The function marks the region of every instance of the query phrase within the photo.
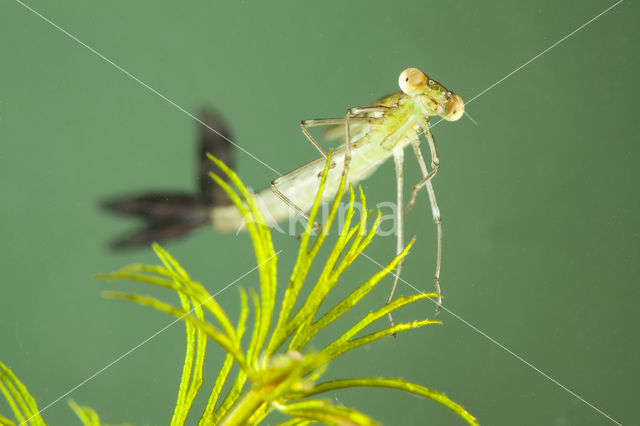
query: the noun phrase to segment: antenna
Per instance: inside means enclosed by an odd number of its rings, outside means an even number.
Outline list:
[[[477,126],[478,126],[478,124],[465,110],[464,114]]]

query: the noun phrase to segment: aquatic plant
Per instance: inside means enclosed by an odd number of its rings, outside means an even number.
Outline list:
[[[203,285],[193,280],[174,258],[157,243],[152,246],[162,265],[132,265],[118,271],[97,277],[109,280],[133,280],[172,290],[179,296],[179,307],[141,294],[108,291],[104,294],[110,298],[132,301],[169,314],[183,321],[186,328],[186,347],[181,379],[171,425],[182,425],[192,413],[192,406],[205,381],[203,371],[207,339],[212,339],[228,353],[208,395],[206,406],[199,418],[199,425],[234,425],[259,424],[270,412],[277,411],[291,417],[282,425],[304,425],[318,422],[333,425],[377,425],[373,419],[355,409],[333,404],[328,399],[317,399],[318,395],[339,389],[357,387],[378,387],[402,390],[432,400],[454,412],[469,424],[477,424],[476,420],[462,407],[440,392],[398,378],[360,377],[318,382],[329,362],[349,351],[388,336],[441,322],[427,319],[398,324],[359,337],[362,330],[394,310],[422,299],[438,297],[436,293],[422,293],[400,298],[369,313],[319,351],[308,349],[312,338],[359,303],[408,253],[414,241],[410,242],[401,253],[325,313],[319,316],[319,309],[341,276],[373,239],[380,221],[380,212],[367,230],[367,223],[371,215],[366,208],[366,199],[360,188],[359,195],[363,208],[354,224],[354,205],[356,198],[353,188],[349,185],[349,203],[344,224],[317,280],[312,284],[307,297],[300,297],[302,287],[310,280],[309,271],[330,231],[346,186],[344,176],[325,223],[314,234],[313,227],[329,169],[330,157],[327,161],[307,226],[301,237],[297,260],[281,301],[279,313],[275,311],[277,296],[276,269],[278,256],[273,247],[270,231],[257,207],[254,197],[235,173],[215,157],[209,156],[226,177],[211,173],[212,177],[224,190],[242,214],[254,248],[260,284],[259,292],[239,288],[240,314],[235,326],[216,300]],[[33,398],[26,388],[8,368],[0,363],[0,390],[8,401],[18,424],[45,425]],[[85,425],[101,425],[96,411],[70,401],[70,406]],[[250,313],[249,298],[253,308],[253,325],[247,328]],[[15,425],[13,421],[0,416],[0,424]],[[233,379],[230,374],[234,365],[238,367]],[[228,390],[222,398],[222,392],[228,382]]]

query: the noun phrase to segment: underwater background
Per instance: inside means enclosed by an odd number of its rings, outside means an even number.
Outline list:
[[[447,310],[436,317],[445,324],[417,329],[357,350],[330,364],[324,378],[362,376],[400,377],[444,392],[486,425],[590,425],[637,422],[636,397],[640,370],[637,315],[640,292],[640,158],[638,5],[628,1],[540,1],[528,3],[455,1],[278,3],[245,2],[50,2],[31,0],[27,3],[8,1],[1,5],[0,128],[0,360],[15,372],[43,408],[173,321],[170,317],[139,306],[101,298],[105,289],[133,290],[174,301],[171,296],[153,287],[91,280],[91,276],[133,263],[157,263],[151,249],[113,253],[107,241],[136,227],[136,222],[108,215],[99,209],[100,199],[150,189],[195,190],[197,123],[169,101],[194,114],[202,104],[216,108],[228,122],[235,142],[281,174],[318,157],[298,128],[301,119],[342,116],[347,108],[366,104],[397,89],[397,76],[403,69],[414,65],[468,101],[467,111],[479,125],[465,118],[433,127],[442,163],[434,182],[444,224],[444,256],[441,282]],[[106,423],[166,424],[172,413],[184,356],[184,326],[176,324],[113,364],[41,414],[49,424],[79,424],[65,399],[93,407]],[[180,241],[162,244],[212,294],[256,266],[247,233],[220,235],[207,227]],[[389,390],[359,389],[330,394],[335,403],[357,408],[388,425],[462,424],[457,417],[433,402]],[[435,253],[435,229],[424,193],[405,218],[405,235],[418,239],[405,263],[402,278],[422,290],[431,291]],[[362,185],[370,205],[395,200],[394,164],[390,160]],[[248,155],[236,150],[236,171],[248,185],[260,189],[278,175]],[[274,232],[281,289],[285,286],[298,250],[297,239]],[[337,300],[380,268],[360,257],[332,296]],[[377,237],[365,253],[382,264],[395,254],[395,238]],[[426,300],[395,314],[403,322],[434,316],[434,305]],[[405,198],[421,174],[409,149],[405,156]],[[383,304],[393,280],[389,277],[362,303],[373,311]],[[232,318],[238,317],[238,291],[228,290],[216,298]],[[206,372],[213,381],[225,353],[210,344]],[[256,272],[238,281],[245,289],[258,288]],[[34,10],[90,47],[93,52],[36,14]],[[545,52],[550,47],[616,3],[614,7]],[[399,294],[410,295],[414,290],[400,283]],[[9,407],[1,401],[0,414],[9,415]],[[269,416],[270,425],[283,418]]]

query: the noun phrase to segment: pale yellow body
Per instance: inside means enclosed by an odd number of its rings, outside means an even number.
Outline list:
[[[348,181],[354,186],[371,175],[384,161],[393,156],[393,151],[397,149],[402,150],[413,141],[417,141],[420,134],[426,130],[428,125],[428,108],[424,105],[417,103],[408,95],[400,92],[384,98],[373,104],[389,107],[386,114],[370,113],[351,123],[351,159],[348,172]],[[325,158],[318,159],[301,167],[278,179],[274,182],[283,195],[305,212],[311,208],[320,182],[320,176],[325,165]],[[272,225],[293,216],[297,213],[270,189],[267,188],[256,194],[256,199],[268,225]],[[233,232],[243,228],[243,220],[238,210],[233,206],[213,207],[212,216],[215,229],[221,232]],[[338,189],[344,165],[346,146],[342,145],[331,154],[335,166],[329,170],[322,198],[323,203],[333,199]],[[328,128],[326,134],[327,138],[344,137],[345,130],[342,124]]]

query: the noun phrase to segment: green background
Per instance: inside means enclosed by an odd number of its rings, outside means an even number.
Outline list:
[[[487,425],[549,425],[610,424],[608,419],[509,353],[513,352],[619,422],[637,425],[639,259],[640,255],[638,111],[639,35],[637,3],[622,3],[466,106],[473,119],[438,125],[433,131],[440,150],[441,169],[434,182],[446,226],[442,282],[447,308],[503,345],[504,349],[446,311],[438,317],[445,325],[422,328],[355,352],[331,364],[325,377],[398,376],[445,392]],[[104,289],[130,289],[166,297],[164,293],[138,285],[92,281],[90,275],[137,262],[156,263],[150,249],[114,254],[107,249],[106,241],[136,225],[98,210],[98,201],[111,195],[147,189],[194,189],[196,122],[15,1],[6,0],[0,5],[0,222],[1,230],[0,357],[26,384],[42,408],[172,321],[161,313],[100,297]],[[278,171],[286,172],[317,156],[298,129],[300,119],[337,116],[397,89],[397,73],[409,66],[417,66],[468,101],[609,6],[609,1],[476,2],[460,1],[275,3],[259,2],[98,2],[29,0],[30,6],[182,107],[194,113],[201,104],[215,105],[229,121],[234,141]],[[109,423],[167,424],[174,403],[183,352],[183,327],[176,324],[70,394],[79,404],[92,406]],[[210,228],[165,247],[213,292],[255,266],[247,235],[218,235]],[[334,402],[358,408],[388,425],[461,424],[455,416],[436,404],[395,391],[357,389],[328,395]],[[425,199],[405,217],[406,232],[419,238],[405,265],[404,278],[417,287],[430,291],[436,236]],[[362,185],[371,204],[396,199],[391,161]],[[238,152],[236,169],[249,185],[260,188],[277,175],[247,155]],[[276,233],[280,285],[285,283],[295,258],[297,240]],[[378,268],[362,257],[339,285],[343,295]],[[42,413],[50,424],[79,424],[63,399]],[[396,250],[393,238],[375,240],[366,254],[386,263]],[[433,316],[433,305],[425,302],[400,312],[398,318],[406,321]],[[388,279],[364,302],[363,312],[380,307],[392,281]],[[238,303],[237,291],[222,292],[219,301],[235,319]],[[406,153],[406,189],[421,176],[410,152]],[[211,346],[206,374],[213,378],[223,352]],[[257,288],[256,274],[239,281],[246,288]],[[402,285],[400,294],[413,294],[411,288]]]

